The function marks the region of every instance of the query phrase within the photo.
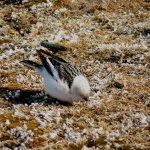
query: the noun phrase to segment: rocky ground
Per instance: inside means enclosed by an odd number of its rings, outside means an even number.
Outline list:
[[[146,0],[135,0],[131,1],[117,0],[60,0],[34,0],[36,1],[26,0],[21,1],[13,0],[0,0],[0,66],[1,70],[0,85],[0,149],[5,150],[13,149],[15,150],[19,149],[23,150],[28,149],[42,149],[46,150],[53,149],[83,150],[116,149],[150,149],[150,41],[150,1]],[[57,43],[67,47],[67,51],[58,52],[57,55],[74,64],[78,65],[87,76],[91,86],[92,93],[88,102],[78,102],[70,106],[43,97],[43,86],[41,77],[34,71],[20,64],[19,61],[26,59],[40,62],[36,53],[36,49],[44,49],[39,43],[44,40],[47,40],[53,43]]]

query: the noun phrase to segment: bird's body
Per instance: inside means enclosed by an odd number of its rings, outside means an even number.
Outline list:
[[[28,60],[21,61],[21,63],[34,69],[37,70],[39,74],[43,77],[44,81],[45,90],[46,94],[47,94],[59,100],[69,102],[79,101],[83,99],[87,99],[89,97],[90,89],[89,83],[86,77],[82,74],[78,68],[70,64],[63,59],[59,57],[45,51],[41,50],[42,51],[37,51],[38,55],[42,62],[42,65],[39,64]]]

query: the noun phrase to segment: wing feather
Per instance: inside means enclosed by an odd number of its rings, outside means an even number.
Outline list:
[[[49,74],[53,77],[54,75],[52,71],[51,65],[49,64],[46,58],[47,57],[43,57],[45,56],[39,51],[37,51],[37,53],[42,63],[46,69]]]
[[[56,76],[54,72],[54,67],[60,79],[65,80],[63,81],[67,82],[68,86],[71,87],[73,80],[75,77],[76,76],[81,74],[80,70],[77,67],[70,64],[66,61],[63,59],[48,52],[43,50],[39,50],[41,51],[37,51],[40,58],[43,64],[46,69],[50,74],[53,78],[54,77]],[[42,54],[44,54],[49,57],[47,57],[47,58]]]

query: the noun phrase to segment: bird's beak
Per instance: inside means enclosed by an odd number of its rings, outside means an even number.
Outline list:
[[[86,97],[82,99],[86,100],[84,101],[89,101],[89,97]]]

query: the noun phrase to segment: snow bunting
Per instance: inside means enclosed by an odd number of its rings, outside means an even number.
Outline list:
[[[37,51],[39,57],[42,63],[43,64],[39,64],[29,60],[25,60],[20,62],[20,63],[32,68],[38,71],[39,74],[43,77],[45,89],[46,94],[59,100],[72,103],[72,102],[77,101],[79,101],[83,99],[88,100],[90,92],[90,87],[89,83],[87,79],[80,71],[77,67],[72,65],[63,59],[50,53],[46,51],[40,50],[41,51]]]

